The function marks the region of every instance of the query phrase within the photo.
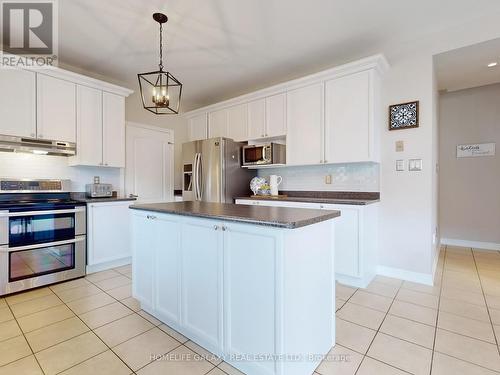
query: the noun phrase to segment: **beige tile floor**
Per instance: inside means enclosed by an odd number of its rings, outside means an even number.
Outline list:
[[[441,250],[434,287],[379,276],[365,289],[357,289],[337,284],[337,344],[331,351],[331,356],[316,369],[315,375],[333,375],[356,374],[366,375],[389,374],[500,374],[500,358],[498,344],[500,337],[500,253],[448,247]],[[0,300],[0,374],[111,374],[242,375],[238,371],[140,309],[139,303],[131,296],[131,276],[130,265],[90,275],[84,278],[6,297]],[[158,361],[151,354],[162,356]]]

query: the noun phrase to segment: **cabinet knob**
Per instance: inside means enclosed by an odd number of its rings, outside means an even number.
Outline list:
[[[214,225],[214,230],[218,231],[217,230],[220,228],[216,225]]]
[[[222,231],[226,231],[227,227],[223,226],[221,227]]]
[[[43,134],[38,134],[38,138],[43,138]]]
[[[323,209],[325,207],[322,205],[320,205],[320,209]]]
[[[327,163],[329,161],[325,160],[324,159],[324,163]]]
[[[108,163],[104,163],[105,166],[108,166]]]
[[[36,136],[34,135],[36,134],[32,133],[31,132],[30,137],[34,138]]]

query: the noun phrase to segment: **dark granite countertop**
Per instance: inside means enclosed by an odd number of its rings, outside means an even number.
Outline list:
[[[357,192],[323,191],[280,191],[281,198],[275,198],[268,196],[247,196],[235,197],[234,199],[266,200],[275,201],[286,201],[310,203],[339,204],[354,205],[366,205],[378,202],[380,201],[380,193],[376,192]]]
[[[85,203],[103,203],[107,202],[128,201],[134,201],[137,199],[135,198],[126,197],[120,196],[114,197],[92,198],[87,197],[85,193],[81,193],[79,192],[77,193],[72,193],[71,196],[75,201],[77,201]]]
[[[264,196],[260,196],[254,197],[247,196],[243,197],[237,197],[233,199],[257,200],[280,201],[302,202],[307,203],[339,204],[352,205],[367,205],[373,203],[379,202],[379,199],[372,200],[354,199],[346,199],[324,198],[319,198],[297,197],[289,197],[275,198]]]
[[[278,207],[270,207],[239,205],[223,203],[219,203],[197,202],[190,201],[186,202],[165,203],[151,204],[135,204],[129,207],[132,209],[179,215],[216,219],[260,225],[282,228],[294,229],[331,219],[340,216],[340,211],[336,210],[320,210]]]

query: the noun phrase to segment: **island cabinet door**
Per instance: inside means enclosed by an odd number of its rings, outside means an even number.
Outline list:
[[[270,229],[260,226],[226,223],[224,234],[224,352],[228,358],[234,357],[249,358],[260,355],[275,355],[280,345],[277,339],[277,311],[276,306],[279,302],[280,298],[277,286],[279,277],[279,269],[277,260],[280,238],[276,230]],[[246,373],[263,375],[279,373],[274,360],[263,360],[257,357],[254,361],[239,361],[232,364]]]
[[[142,308],[151,312],[153,311],[153,285],[154,275],[152,271],[154,268],[154,256],[156,244],[156,226],[154,221],[145,213],[141,212],[132,214],[132,244],[133,252],[132,256],[133,290],[133,295],[141,304]]]
[[[181,225],[175,217],[158,215],[157,219],[154,220],[157,227],[156,236],[154,246],[155,251],[154,304],[156,315],[164,322],[176,327],[180,325],[180,274],[179,270],[180,262],[180,241]]]
[[[199,344],[216,354],[221,353],[222,344],[222,225],[220,221],[201,219],[189,219],[182,224],[181,265],[181,291],[182,309],[181,324],[186,334]]]

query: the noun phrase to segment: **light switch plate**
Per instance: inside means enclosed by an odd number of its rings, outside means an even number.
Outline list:
[[[422,159],[410,159],[409,162],[409,171],[422,171]]]
[[[405,160],[396,160],[396,171],[404,171],[405,169]]]
[[[403,152],[404,150],[404,141],[400,140],[398,142],[397,140],[395,144],[396,148],[396,152]]]
[[[332,182],[332,176],[330,175],[326,175],[325,178],[325,184],[331,184]]]

